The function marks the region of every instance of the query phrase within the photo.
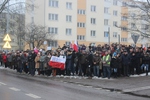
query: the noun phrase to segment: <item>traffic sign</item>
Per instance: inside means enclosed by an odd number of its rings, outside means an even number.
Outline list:
[[[4,41],[11,41],[11,39],[9,35],[7,34],[3,40]]]
[[[131,36],[135,44],[136,44],[140,36],[141,35],[136,34],[132,34]]]
[[[10,49],[11,47],[11,46],[8,41],[4,44],[3,48]]]

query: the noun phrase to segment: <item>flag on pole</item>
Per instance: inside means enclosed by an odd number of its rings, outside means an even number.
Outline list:
[[[78,51],[78,42],[75,40],[74,43],[73,48],[77,53]]]

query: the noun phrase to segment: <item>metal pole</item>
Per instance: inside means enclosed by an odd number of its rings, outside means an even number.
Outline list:
[[[108,29],[108,40],[110,46],[110,26]]]
[[[7,14],[7,24],[6,29],[7,27],[6,31],[7,35],[9,32],[9,24],[10,20],[9,11],[9,1],[8,1]]]
[[[118,42],[120,45],[120,33],[118,36]]]

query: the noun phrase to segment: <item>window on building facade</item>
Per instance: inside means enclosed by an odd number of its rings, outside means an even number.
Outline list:
[[[67,10],[68,9],[72,9],[72,3],[71,2],[67,2],[66,5]]]
[[[91,36],[94,37],[96,36],[96,31],[95,30],[91,30]]]
[[[123,31],[127,31],[127,28],[125,27],[121,27],[122,32]]]
[[[91,24],[96,24],[96,18],[91,18]]]
[[[122,16],[121,19],[121,20],[126,21],[127,21],[127,17],[126,16]]]
[[[77,35],[77,40],[85,40],[85,36],[83,35]]]
[[[92,5],[91,6],[91,12],[96,12],[96,6]]]
[[[58,42],[54,40],[50,40],[52,41],[48,41],[48,46],[53,47],[57,47],[58,46]]]
[[[51,14],[50,12],[49,16],[49,20],[56,20],[54,21],[58,20],[58,14]]]
[[[66,30],[66,35],[72,35],[72,29],[68,28]]]
[[[105,31],[104,33],[104,37],[109,37],[109,33]]]
[[[132,29],[136,28],[135,23],[131,23],[131,29]]]
[[[66,41],[65,44],[66,46],[70,46],[71,42],[70,41]]]
[[[125,7],[127,6],[127,3],[126,2],[122,2],[122,6]]]
[[[141,30],[148,30],[149,29],[149,25],[145,24],[142,24],[141,26]]]
[[[70,15],[66,15],[66,22],[72,22],[72,16]]]
[[[104,25],[108,25],[108,19],[104,19]]]
[[[78,22],[77,25],[77,27],[85,28],[85,23]]]
[[[49,6],[52,7],[58,7],[58,1],[56,0],[49,0]]]
[[[48,30],[49,33],[52,34],[58,34],[58,28],[54,27],[49,27]]]
[[[116,27],[117,25],[117,21],[113,21],[113,26]]]
[[[118,1],[119,0],[113,0],[113,5],[117,5]]]
[[[127,38],[121,38],[121,42],[127,42]]]
[[[116,17],[118,13],[115,9],[113,12],[114,17],[115,15]]]
[[[78,14],[85,15],[85,10],[78,9]]]
[[[107,14],[109,13],[109,8],[108,7],[104,7],[104,13]]]
[[[118,36],[117,32],[113,32],[113,37],[116,38],[117,38],[117,34]]]

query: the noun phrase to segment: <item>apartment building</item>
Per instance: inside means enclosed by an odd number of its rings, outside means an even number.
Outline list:
[[[54,37],[52,42],[51,40],[49,44],[48,42],[48,46],[55,47],[59,46],[57,45],[63,46],[61,45],[66,44],[68,45],[71,41],[78,40],[78,43],[81,44],[89,45],[91,43],[98,45],[99,44],[112,43],[116,42],[120,42],[121,38],[121,29],[116,27],[121,25],[121,7],[122,3],[117,0],[31,0],[26,0],[28,4],[29,3],[37,7],[31,11],[33,12],[27,13],[26,14],[26,24],[30,23],[39,24],[47,27],[47,29],[49,32],[49,34],[54,34]]]

